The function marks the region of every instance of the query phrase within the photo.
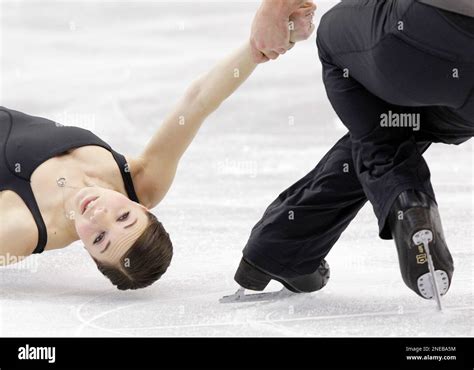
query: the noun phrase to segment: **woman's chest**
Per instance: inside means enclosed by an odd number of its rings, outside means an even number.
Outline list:
[[[58,156],[49,159],[36,168],[32,174],[30,180],[31,190],[46,228],[47,238],[46,250],[61,248],[73,242],[67,226],[72,222],[69,211],[65,207],[65,201],[70,193],[64,187],[60,187],[61,179],[67,179],[67,185],[72,186],[82,184],[84,176],[96,177],[105,176],[114,170],[117,166],[110,152],[104,148],[96,146],[85,146],[73,149]],[[14,243],[7,243],[0,247],[0,251],[12,253],[33,251],[37,244],[39,235],[37,223],[26,201],[13,190],[0,191],[0,218],[2,226],[0,226],[0,241],[10,239],[15,236],[18,241]]]

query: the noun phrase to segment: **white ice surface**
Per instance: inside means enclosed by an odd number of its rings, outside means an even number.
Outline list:
[[[313,35],[311,40],[299,45],[278,61],[260,66],[248,82],[210,117],[183,159],[174,185],[164,202],[153,210],[170,233],[176,252],[168,273],[154,286],[140,291],[119,292],[100,274],[81,244],[31,257],[23,268],[12,266],[0,271],[0,336],[473,336],[473,142],[460,146],[432,145],[427,154],[446,235],[456,266],[452,288],[444,299],[445,313],[438,313],[434,302],[421,299],[403,285],[393,242],[378,239],[376,221],[370,206],[365,206],[327,257],[332,270],[330,282],[322,291],[273,302],[221,305],[217,299],[238,289],[232,278],[252,226],[277,194],[309,171],[344,132],[324,93]],[[171,107],[192,80],[246,39],[258,2],[104,2],[2,2],[1,105],[92,129],[121,153],[138,154]],[[318,18],[330,7],[328,2],[319,2]],[[278,283],[272,283],[268,290],[280,289]]]

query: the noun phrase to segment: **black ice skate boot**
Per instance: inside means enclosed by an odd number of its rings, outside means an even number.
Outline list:
[[[405,284],[423,298],[430,299],[436,298],[439,308],[441,308],[440,296],[446,294],[450,286],[454,268],[452,258],[445,241],[437,205],[424,193],[414,190],[408,190],[401,193],[395,201],[389,215],[389,223],[392,235],[396,244],[401,272]],[[431,271],[433,271],[436,278],[432,279]]]
[[[277,281],[284,285],[289,291],[296,293],[307,293],[316,291],[322,289],[327,283],[330,271],[329,266],[325,260],[323,259],[316,271],[310,274],[300,276],[293,278],[282,278],[266,272],[251,263],[243,257],[233,279],[243,288],[251,290],[260,291],[264,290],[265,288],[272,279]]]

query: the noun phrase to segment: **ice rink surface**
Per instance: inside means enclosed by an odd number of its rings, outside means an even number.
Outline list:
[[[80,242],[64,249],[30,257],[24,265],[13,265],[0,271],[0,336],[455,336],[473,336],[473,141],[460,146],[432,145],[425,157],[429,163],[447,241],[456,264],[452,287],[444,299],[445,313],[438,313],[434,302],[421,299],[406,287],[401,278],[394,242],[378,239],[376,221],[370,205],[365,206],[334,247],[327,259],[332,269],[329,284],[320,292],[289,297],[278,301],[226,305],[218,303],[219,298],[238,289],[233,277],[252,226],[257,222],[268,204],[283,190],[308,172],[345,131],[325,96],[314,36],[277,61],[261,65],[245,84],[209,118],[182,161],[174,185],[165,200],[153,211],[166,227],[174,243],[175,254],[171,267],[160,281],[145,290],[118,292],[98,270]],[[162,2],[142,1],[21,2],[1,1],[1,106],[91,129],[122,154],[138,155],[167,112],[194,79],[246,40],[258,2]],[[319,1],[315,24],[332,3]],[[272,282],[268,290],[279,290],[279,284]]]

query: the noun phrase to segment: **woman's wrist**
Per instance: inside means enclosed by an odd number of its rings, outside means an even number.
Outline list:
[[[256,63],[252,55],[252,45],[250,39],[248,39],[242,47],[246,56],[248,59],[248,63],[254,68],[259,65]]]

